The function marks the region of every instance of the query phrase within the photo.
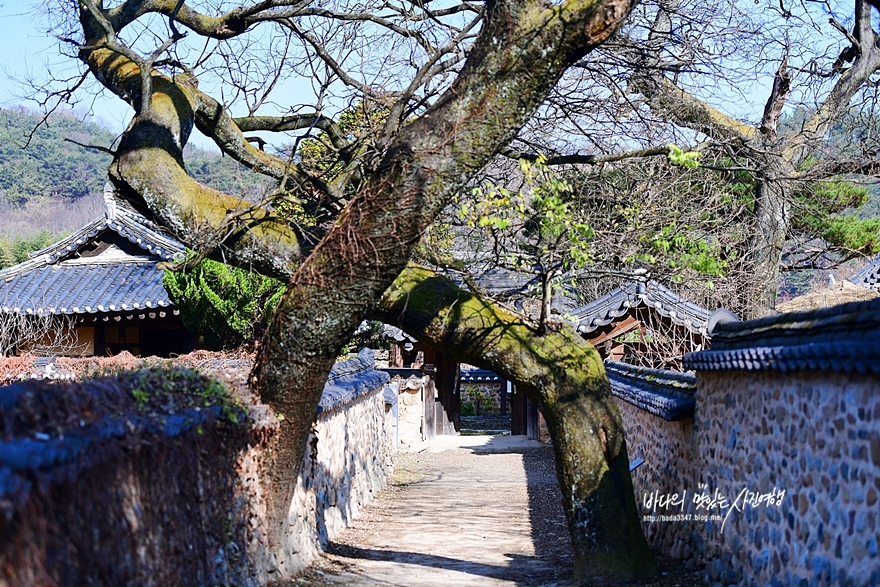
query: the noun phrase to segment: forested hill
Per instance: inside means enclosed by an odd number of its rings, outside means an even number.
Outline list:
[[[0,109],[0,196],[7,205],[20,206],[31,200],[64,198],[77,199],[91,193],[99,193],[105,181],[107,168],[112,158],[108,153],[82,147],[64,140],[71,139],[81,143],[110,147],[115,135],[95,124],[81,122],[71,115],[55,115],[34,132],[35,126],[39,123],[40,117],[23,109]],[[28,145],[28,137],[33,131],[33,135]]]
[[[107,169],[112,157],[109,153],[80,146],[70,141],[82,144],[111,148],[118,135],[94,123],[81,121],[69,113],[56,114],[34,131],[41,117],[21,107],[0,110],[0,207],[7,209],[44,201],[47,205],[60,200],[75,200],[90,194],[100,194],[107,177]],[[234,161],[208,151],[187,147],[185,154],[188,170],[198,180],[228,193],[252,192],[260,181]]]

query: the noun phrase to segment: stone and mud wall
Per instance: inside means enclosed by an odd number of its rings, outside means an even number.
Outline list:
[[[299,569],[305,566],[342,530],[359,514],[360,508],[368,503],[385,487],[393,472],[394,440],[390,409],[386,410],[384,387],[387,377],[384,373],[373,371],[374,382],[366,384],[365,392],[353,398],[342,398],[336,401],[322,401],[317,420],[311,433],[291,508],[287,550],[291,555],[291,568]],[[327,400],[326,389],[323,400]]]
[[[660,495],[669,495],[696,488],[690,465],[694,458],[693,433],[693,418],[669,421],[617,397],[626,432],[628,455],[631,461],[640,458],[646,461],[631,472],[636,499],[640,514],[647,516],[653,512],[653,505]],[[694,553],[692,533],[695,528],[685,523],[651,523],[643,518],[643,529],[650,545],[676,559],[690,559]]]
[[[398,402],[398,425],[399,429],[398,436],[399,445],[403,447],[410,447],[422,442],[425,438],[424,429],[424,395],[428,386],[429,377],[415,370],[405,370],[401,369],[391,375],[391,386],[397,394]]]
[[[880,585],[880,303],[868,302],[741,323],[723,325],[714,333],[712,349],[687,356],[684,364],[697,372],[694,414],[674,422],[662,417],[651,402],[664,401],[664,394],[657,388],[639,391],[632,381],[626,394],[615,392],[626,429],[629,456],[647,461],[632,473],[643,528],[652,546],[688,565],[705,567],[707,581],[713,585]],[[610,367],[612,389],[621,387]]]
[[[877,585],[880,581],[880,505],[880,379],[876,375],[806,371],[791,374],[739,370],[727,372],[708,372],[700,374],[698,416],[697,453],[703,457],[695,474],[700,484],[728,498],[729,508],[714,510],[727,518],[724,523],[704,524],[705,560],[720,560],[718,572],[731,567],[745,585],[796,585],[802,583],[824,585]]]
[[[338,365],[327,384],[291,508],[286,557],[278,561],[267,548],[262,480],[276,437],[278,418],[239,388],[231,390],[190,370],[137,370],[89,381],[57,383],[29,380],[0,390],[0,586],[59,585],[264,585],[302,568],[385,484],[391,473],[394,446],[392,416],[383,396],[388,375],[373,370],[370,356]]]
[[[632,365],[606,360],[606,369],[625,429],[628,455],[631,463],[643,462],[631,471],[637,505],[642,516],[642,526],[651,547],[674,558],[690,560],[695,558],[693,523],[653,523],[650,517],[675,508],[658,507],[658,502],[668,496],[694,490],[696,486],[692,465],[695,459],[694,430],[694,415],[696,379],[693,375]]]

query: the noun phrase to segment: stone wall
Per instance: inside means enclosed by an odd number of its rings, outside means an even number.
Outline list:
[[[632,472],[634,490],[646,538],[652,547],[675,558],[693,559],[695,552],[695,524],[684,520],[678,520],[674,523],[658,520],[656,516],[680,514],[680,504],[673,507],[660,503],[667,497],[693,491],[696,487],[692,466],[695,456],[693,421],[696,387],[696,380],[692,375],[631,365],[606,360],[606,368],[617,405],[620,410],[627,441],[627,451],[631,462],[643,460]]]
[[[224,585],[233,582],[255,586],[248,546],[254,535],[249,524],[250,501],[241,499],[237,470],[249,444],[256,441],[242,409],[234,405],[210,405],[220,398],[204,379],[177,371],[157,375],[141,372],[80,383],[27,382],[0,388],[0,509],[3,521],[0,527],[0,586],[44,585]],[[146,387],[158,387],[168,393],[144,393]]]
[[[372,369],[372,357],[364,355],[336,367],[326,386],[290,511],[286,554],[277,559],[266,545],[266,505],[262,483],[277,435],[278,422],[266,405],[228,402],[210,380],[140,370],[132,380],[114,378],[61,384],[29,382],[0,389],[0,513],[0,586],[56,585],[265,585],[301,569],[384,487],[393,467],[394,420],[384,394],[388,375]]]
[[[750,322],[721,324],[713,334],[712,349],[685,356],[685,366],[697,372],[693,418],[670,421],[655,414],[664,397],[641,383],[626,382],[610,365],[609,374],[625,425],[629,456],[647,461],[633,472],[636,500],[651,545],[691,566],[705,567],[706,582],[715,585],[880,585],[880,306],[880,302],[866,302],[809,312],[782,315]]]
[[[698,371],[694,474],[705,497],[701,511],[722,516],[722,523],[705,521],[696,546],[712,580],[737,581],[743,585],[880,585],[880,508],[877,504],[880,493],[880,301],[870,301],[807,312],[787,314],[750,322],[722,324],[713,334],[712,350],[685,356],[685,366]]]
[[[705,560],[718,559],[736,571],[747,585],[792,585],[803,581],[820,585],[876,585],[880,580],[878,549],[880,532],[880,380],[877,375],[807,372],[790,374],[738,370],[724,373],[709,372],[700,374],[698,454],[702,456],[698,473],[699,483],[727,497],[731,507],[717,510],[727,517],[725,524],[706,524],[704,538],[707,544]],[[764,496],[763,503],[754,502]]]
[[[303,568],[343,529],[359,514],[360,509],[384,488],[393,471],[391,428],[386,426],[386,408],[383,385],[379,385],[349,402],[319,413],[308,443],[308,449],[303,459],[302,470],[291,507],[288,546],[292,568]]]
[[[669,421],[616,397],[625,428],[628,455],[631,461],[640,458],[646,461],[631,472],[639,512],[642,516],[642,527],[650,546],[675,558],[692,558],[694,524],[657,522],[651,520],[650,515],[656,513],[672,513],[673,508],[655,508],[654,504],[660,495],[669,495],[694,490],[696,486],[690,464],[694,459],[693,432],[693,419],[689,418],[676,421]]]
[[[428,386],[429,377],[416,370],[410,369],[389,369],[391,385],[397,392],[398,410],[398,442],[400,446],[410,447],[425,440],[424,421],[424,395]]]
[[[463,364],[460,369],[459,388],[462,416],[489,416],[510,415],[511,395],[507,389],[507,382],[492,371]],[[502,394],[504,394],[504,412],[502,415]]]
[[[501,386],[497,381],[488,383],[461,383],[460,392],[463,414],[469,415],[492,416],[501,415]],[[510,395],[506,390],[502,392],[507,394],[505,406],[510,406]],[[506,413],[510,414],[510,408],[506,407]]]

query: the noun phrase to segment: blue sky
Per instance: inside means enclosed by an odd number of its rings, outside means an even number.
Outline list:
[[[37,103],[27,101],[29,91],[21,82],[29,77],[45,82],[48,68],[58,77],[67,77],[77,74],[77,62],[60,54],[58,43],[48,30],[48,21],[36,11],[37,0],[27,0],[23,2],[3,2],[0,6],[0,20],[3,24],[3,33],[0,37],[0,107],[7,107],[18,104],[34,109],[38,108]],[[115,132],[122,132],[131,116],[132,110],[118,98],[109,95],[97,97],[94,102],[83,101],[76,112],[81,116],[92,113],[98,122]],[[716,89],[716,102],[721,102],[720,106],[735,116],[743,116],[753,119],[759,116],[769,88],[769,84],[757,85],[739,94],[726,88]],[[292,81],[283,81],[276,90],[278,103],[289,105],[311,103],[311,96],[301,79],[296,83]],[[196,134],[190,141],[203,148],[216,148],[209,140]],[[82,99],[88,97],[88,92],[81,92]],[[846,12],[841,12],[840,18],[846,18]],[[98,87],[96,82],[91,82],[94,89]]]
[[[5,3],[0,6],[0,20],[3,24],[3,33],[0,37],[0,108],[19,104],[35,110],[38,104],[25,100],[34,94],[21,82],[29,78],[45,80],[46,64],[51,64],[56,72],[71,75],[76,72],[76,64],[59,54],[57,41],[47,32],[48,24],[35,12],[33,3]],[[104,125],[117,132],[123,130],[130,115],[130,108],[115,98],[99,98],[92,110]],[[87,104],[83,104],[83,112],[87,108]]]
[[[27,99],[36,95],[23,82],[28,79],[45,80],[48,64],[57,77],[65,77],[77,74],[77,64],[71,59],[60,54],[57,41],[48,30],[48,22],[36,12],[34,2],[13,3],[7,2],[0,4],[0,21],[3,25],[3,33],[0,37],[0,107],[4,108],[16,105],[21,105],[37,111],[38,104]],[[86,92],[81,92],[80,97],[84,99],[74,111],[81,117],[90,113],[98,123],[114,132],[122,132],[130,119],[133,112],[129,106],[113,95],[99,96],[92,102]],[[200,147],[218,150],[207,138],[195,133],[190,141]]]

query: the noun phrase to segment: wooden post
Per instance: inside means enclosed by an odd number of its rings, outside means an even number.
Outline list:
[[[516,390],[515,384],[512,388],[511,407],[511,435],[523,435],[527,434],[527,403],[525,394]]]
[[[527,417],[526,434],[529,439],[534,440],[540,440],[540,434],[539,413],[536,404],[531,401],[532,400],[527,399]]]
[[[389,367],[394,368],[403,368],[403,358],[400,346],[401,345],[396,343],[392,345],[390,359],[389,363]]]
[[[438,409],[436,413],[436,433],[440,435],[457,435],[460,430],[460,397],[458,393],[459,364],[447,358],[441,353],[429,349],[425,351],[426,363],[422,370],[433,378],[436,391]]]
[[[459,364],[447,358],[441,353],[437,353],[437,377],[439,396],[443,408],[442,427],[442,435],[457,435],[460,430],[460,397],[458,392],[459,380]]]
[[[426,384],[423,387],[423,421],[422,434],[423,440],[432,440],[435,436],[436,426],[435,387],[433,379],[429,377]]]

